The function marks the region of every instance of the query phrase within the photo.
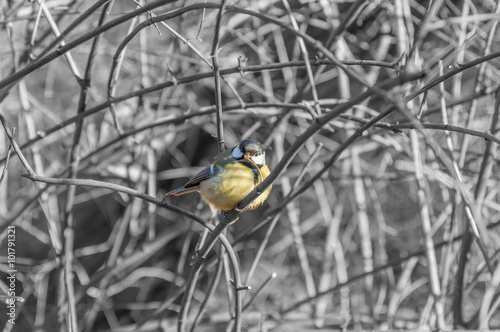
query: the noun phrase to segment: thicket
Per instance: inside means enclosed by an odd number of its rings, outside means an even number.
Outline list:
[[[0,276],[0,297],[8,301],[7,227],[16,229],[16,325],[7,322],[5,305],[0,311],[3,331],[277,331],[327,329],[499,329],[500,282],[499,71],[498,1],[329,0],[151,1],[15,0],[0,2]],[[249,137],[263,142],[271,175],[259,188],[274,185],[266,205],[252,212],[230,211],[214,219],[197,194],[165,198],[164,193],[183,184],[223,150]],[[247,204],[257,195],[255,191],[240,204]]]

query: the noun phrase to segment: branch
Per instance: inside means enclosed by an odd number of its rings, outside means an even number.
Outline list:
[[[480,131],[458,126],[442,123],[421,123],[422,127],[427,129],[448,131],[455,132],[477,137],[482,138],[486,141],[490,141],[496,143],[500,145],[500,138],[493,135],[490,130]],[[374,123],[374,127],[390,130],[396,133],[401,132],[402,129],[408,129],[413,130],[418,128],[412,123],[400,123],[396,124],[384,122],[379,122],[375,124]],[[348,115],[341,115],[342,118],[357,122],[358,123],[368,123],[371,119],[362,118],[354,116]]]
[[[30,176],[34,174],[33,170],[24,156],[19,147],[13,136],[13,134],[9,127],[5,118],[3,114],[0,113],[0,122],[1,122],[13,148],[21,162],[27,171]]]
[[[225,0],[221,0],[220,8],[217,15],[215,28],[214,29],[214,36],[213,40],[211,53],[213,73],[214,73],[215,87],[216,120],[217,128],[217,138],[219,145],[219,152],[223,152],[225,149],[225,142],[223,125],[222,114],[222,103],[221,78],[218,58],[219,50],[219,39],[222,17],[223,12],[225,8]],[[237,330],[241,329],[241,326],[237,325]],[[241,312],[236,316],[240,317]],[[239,322],[239,318],[237,321]]]
[[[133,197],[137,197],[145,201],[178,213],[191,219],[205,227],[209,224],[203,219],[192,213],[168,203],[164,200],[161,201],[153,197],[134,189],[117,184],[101,181],[90,179],[79,179],[57,178],[42,176],[33,173],[31,174],[24,174],[22,176],[33,181],[56,185],[66,185],[85,186],[111,190],[117,192],[121,192],[129,195]]]

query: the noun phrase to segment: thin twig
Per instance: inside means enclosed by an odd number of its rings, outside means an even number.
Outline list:
[[[1,122],[8,137],[10,141],[10,143],[16,153],[22,164],[27,171],[30,176],[34,174],[34,172],[30,165],[24,156],[22,152],[14,138],[13,134],[9,127],[7,122],[3,114],[0,113],[0,122]]]
[[[225,0],[221,0],[220,8],[217,15],[216,22],[214,29],[214,36],[212,44],[211,56],[212,60],[212,66],[214,74],[215,86],[215,96],[216,112],[217,134],[217,138],[219,146],[219,152],[223,152],[225,149],[225,143],[223,123],[222,114],[222,95],[220,79],[220,71],[218,58],[219,54],[219,39],[220,31],[221,27],[222,15],[225,9]],[[237,326],[237,331],[241,328]]]
[[[61,34],[57,25],[50,12],[46,6],[44,0],[37,0],[42,11],[54,35],[57,37]],[[71,71],[77,80],[79,81],[83,78],[79,70],[73,57],[71,52],[67,51],[64,55],[67,61]],[[61,40],[59,45],[63,46],[65,45],[65,41]]]
[[[307,252],[300,228],[300,212],[295,202],[292,202],[286,206],[286,210],[291,232],[293,237],[293,242],[298,258],[302,274],[304,278],[305,288],[308,296],[313,296],[317,293],[312,270],[309,261]],[[286,123],[282,123],[278,130],[282,133],[275,136],[275,148],[277,157],[281,159],[284,154],[284,149],[285,143],[284,139],[286,135]],[[285,195],[288,195],[292,190],[290,178],[284,175],[281,179],[281,186]]]
[[[304,40],[298,36],[298,41],[300,49],[306,65],[306,70],[308,78],[314,104],[314,108],[318,116],[321,112],[318,100],[318,95],[317,91],[314,77],[310,63],[308,62],[309,58],[309,54],[306,47]],[[299,27],[294,17],[290,6],[287,0],[281,0],[286,10],[292,26],[295,31],[300,31]]]
[[[247,310],[253,303],[257,297],[257,296],[261,294],[262,292],[266,287],[277,275],[274,271],[261,285],[253,295],[250,299],[244,306],[242,310],[243,311]]]
[[[495,143],[500,144],[500,138],[492,134],[491,134],[489,130],[482,131],[470,129],[454,125],[447,124],[441,123],[421,123],[421,126],[426,129],[448,131],[459,133],[476,137],[484,139],[486,141],[490,141]],[[396,124],[384,122],[379,122],[374,125],[374,127],[390,130],[398,134],[403,129],[415,130],[416,126],[412,123],[398,123]],[[354,121],[358,123],[366,123],[371,120],[368,118],[362,118],[349,115],[341,115],[341,117],[350,120]]]
[[[215,272],[211,282],[208,288],[207,294],[204,300],[201,304],[197,314],[192,324],[190,331],[195,332],[196,327],[203,316],[206,310],[208,303],[212,298],[215,293],[221,277],[223,269],[223,259],[221,255],[218,259]]]
[[[181,330],[185,329],[187,321],[187,313],[194,290],[196,285],[194,281],[197,280],[199,275],[204,261],[218,239],[225,239],[222,235],[223,231],[227,228],[228,224],[225,222],[219,222],[215,228],[211,228],[212,232],[204,245],[197,254],[190,272],[190,274],[186,283],[186,290],[183,297],[181,312],[179,315],[178,324],[178,329]],[[241,284],[241,280],[236,257],[234,252],[231,248],[229,244],[222,242],[229,255],[235,286],[235,303],[241,303],[241,299],[240,290],[244,288]],[[236,321],[235,328],[238,326]],[[239,309],[236,307],[235,311]]]
[[[102,6],[112,0],[98,0],[84,12],[76,18],[71,21],[64,31],[60,32],[55,39],[51,41],[49,45],[44,48],[39,54],[34,57],[36,58],[40,58],[47,54],[51,49],[60,44],[63,39],[73,30],[77,27],[85,20],[89,17],[98,9]]]
[[[9,162],[12,150],[12,145],[10,142],[7,149],[7,154],[5,163],[0,176],[0,184],[1,184],[4,178],[7,173]],[[13,131],[15,131],[14,128]]]

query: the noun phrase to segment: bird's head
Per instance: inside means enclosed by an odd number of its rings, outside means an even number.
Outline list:
[[[265,165],[265,154],[264,149],[261,143],[252,139],[248,139],[243,141],[232,149],[231,155],[234,159],[239,160],[245,159],[248,160],[259,168]]]

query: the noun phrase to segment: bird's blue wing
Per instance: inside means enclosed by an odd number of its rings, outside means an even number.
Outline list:
[[[182,195],[193,192],[198,191],[200,183],[205,180],[214,176],[220,172],[220,168],[214,165],[212,165],[205,168],[188,181],[183,187],[178,188],[171,191],[166,194],[167,196],[172,195],[177,196]]]
[[[208,166],[198,173],[192,178],[184,185],[184,188],[190,188],[199,186],[200,182],[201,182],[216,175],[220,172],[220,168],[212,164],[212,165]]]

